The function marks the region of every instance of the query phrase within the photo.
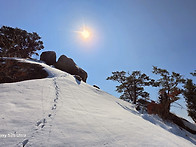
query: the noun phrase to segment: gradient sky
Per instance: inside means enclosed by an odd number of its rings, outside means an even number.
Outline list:
[[[88,72],[88,76],[87,83],[97,85],[102,89],[118,97],[119,95],[114,91],[117,83],[110,81],[106,81],[106,77],[111,76],[111,71],[129,71],[140,70],[152,77],[156,77],[151,73],[152,65],[183,74],[186,78],[191,77],[196,82],[194,78],[188,74],[196,69],[196,0],[117,0],[0,0],[0,26],[4,25],[23,29],[29,32],[37,32],[42,38],[45,48],[43,51],[52,50],[56,51],[58,57],[63,54],[74,59],[78,65]],[[73,31],[79,31],[84,24],[91,30],[92,35],[90,40],[86,41],[82,40],[80,36]],[[186,116],[186,111],[176,108],[171,110],[180,116]],[[157,89],[150,89],[151,99],[157,100]],[[179,102],[182,104],[184,99]]]

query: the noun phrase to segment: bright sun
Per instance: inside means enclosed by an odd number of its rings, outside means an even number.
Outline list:
[[[82,29],[84,30],[80,32],[82,36],[84,39],[88,39],[90,36],[90,32],[88,30],[84,29]]]
[[[91,37],[91,33],[89,29],[87,29],[84,25],[81,30],[82,31],[73,31],[75,32],[79,34],[80,34],[83,39],[87,40]]]

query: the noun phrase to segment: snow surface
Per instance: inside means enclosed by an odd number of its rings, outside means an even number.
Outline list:
[[[148,146],[183,147],[195,146],[196,142],[196,135],[191,135],[187,132],[178,128],[178,127],[171,124],[164,124],[159,118],[145,114],[141,114],[135,110],[134,105],[119,99],[105,92],[87,84],[86,83],[77,81],[74,77],[66,73],[41,63],[36,62],[44,67],[49,74],[49,77],[44,79],[24,81],[22,82],[0,84],[0,97],[1,101],[0,106],[0,147],[27,146],[37,147],[41,146],[50,147],[56,146],[61,147],[91,147],[95,146],[100,147],[104,146],[109,147],[139,146],[144,147]],[[34,61],[20,60],[23,62],[35,63]]]

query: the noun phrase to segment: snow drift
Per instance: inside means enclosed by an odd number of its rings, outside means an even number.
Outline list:
[[[8,84],[0,84],[0,101],[1,99],[0,108],[0,146],[4,147],[13,146],[37,146],[35,147],[44,146],[77,147],[86,146],[84,147],[101,146],[124,146],[158,146],[187,147],[195,146],[195,136],[191,136],[190,140],[185,139],[186,131],[181,130],[184,135],[174,134],[170,132],[171,126],[162,123],[155,117],[147,115],[143,115],[137,112],[132,104],[123,101],[101,90],[82,82],[76,80],[73,76],[41,63],[25,60],[24,62],[39,64],[45,67],[45,70],[49,73],[49,77],[45,79],[33,80],[26,81]]]

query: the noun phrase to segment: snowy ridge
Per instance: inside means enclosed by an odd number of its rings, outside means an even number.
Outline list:
[[[137,112],[132,104],[126,102],[118,99],[111,95],[105,92],[95,88],[83,82],[79,82],[72,76],[66,73],[41,63],[26,60],[22,62],[29,62],[39,64],[41,65],[50,73],[49,78],[36,80],[32,80],[8,84],[0,84],[0,89],[1,93],[0,98],[1,99],[0,108],[1,113],[0,118],[0,146],[4,147],[11,146],[44,146],[48,147],[57,146],[79,147],[83,146],[87,147],[114,146],[122,147],[127,146],[169,146],[184,147],[195,146],[196,137],[193,135],[187,141],[185,130],[175,135],[165,130],[170,130],[172,126],[161,123],[158,118],[144,114],[143,115]],[[185,133],[180,136],[181,133]]]

